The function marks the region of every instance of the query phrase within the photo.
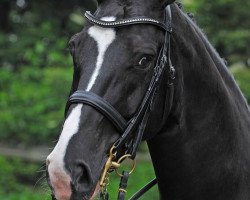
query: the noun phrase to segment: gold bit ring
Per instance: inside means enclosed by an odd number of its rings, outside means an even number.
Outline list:
[[[132,167],[129,173],[130,174],[133,172],[136,166],[136,161],[131,159],[131,155],[130,154],[126,154],[124,155],[118,159],[117,163],[120,164],[121,164],[122,161],[128,158],[133,161]],[[115,170],[117,175],[119,175],[120,177],[124,176],[120,173],[119,172],[117,167]]]

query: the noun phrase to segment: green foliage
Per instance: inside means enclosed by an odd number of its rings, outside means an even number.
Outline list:
[[[246,45],[250,43],[250,21],[248,20],[250,16],[249,8],[250,6],[250,1],[239,2],[232,0],[219,0],[215,1],[197,0],[186,0],[185,2],[187,5],[187,10],[191,11],[195,14],[195,18],[198,23],[204,30],[207,34],[209,39],[215,46],[222,56],[227,58],[231,63],[237,61],[242,60],[246,60],[250,55],[250,45]]]
[[[40,167],[39,165],[35,164],[31,164],[20,160],[16,158],[8,159],[2,156],[0,156],[0,169],[1,173],[0,186],[1,184],[0,191],[0,199],[7,200],[21,199],[21,195],[31,193],[29,196],[35,199],[37,199],[33,193],[33,190],[37,189],[41,190],[39,188],[35,188],[35,184],[33,189],[26,186],[24,184],[35,182],[35,180],[38,180],[38,175],[39,175],[38,171]],[[9,194],[8,196],[7,198],[7,194]]]
[[[39,190],[38,191],[26,186],[27,187],[23,187],[21,191],[13,191],[7,194],[1,194],[0,192],[0,199],[3,200],[50,200],[51,198],[48,193],[47,195],[46,193]]]
[[[243,69],[240,69],[234,72],[234,77],[235,77],[238,84],[242,91],[248,102],[249,105],[250,103],[250,69],[246,68],[241,68]]]
[[[0,67],[4,67],[13,69],[17,69],[25,65],[36,67],[67,66],[72,61],[68,55],[67,42],[72,34],[82,29],[82,24],[79,25],[70,20],[69,16],[70,14],[79,15],[78,9],[73,9],[74,3],[66,1],[64,2],[57,0],[53,1],[32,1],[34,2],[25,1],[27,5],[21,8],[10,2],[11,7],[9,14],[9,22],[12,29],[8,32],[0,32]],[[64,11],[58,9],[63,7]]]
[[[46,143],[56,137],[59,133],[60,127],[60,123],[63,119],[64,108],[67,96],[70,89],[72,73],[71,67],[65,69],[57,67],[40,69],[40,68],[23,67],[17,74],[5,69],[0,70],[0,99],[1,97],[0,106],[1,111],[0,114],[0,136],[1,140],[10,143],[17,143],[22,142],[27,144]]]
[[[19,68],[23,65],[28,65],[34,67],[39,67],[66,66],[72,63],[68,51],[66,47],[68,38],[64,37],[57,38],[56,30],[53,28],[53,24],[48,22],[44,22],[40,24],[35,28],[33,27],[27,27],[26,29],[22,29],[17,33],[6,34],[4,33],[0,33],[0,46],[5,48],[1,48],[0,53],[1,67],[10,67],[15,69]]]

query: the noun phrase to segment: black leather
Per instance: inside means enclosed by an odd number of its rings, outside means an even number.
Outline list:
[[[138,199],[150,189],[155,185],[157,184],[157,180],[156,178],[152,180],[148,183],[142,188],[132,196],[129,200],[136,200]]]
[[[86,11],[85,14],[86,19],[91,23],[97,24],[99,26],[106,28],[116,28],[120,27],[133,25],[140,24],[150,24],[156,26],[157,26],[165,31],[171,31],[170,21],[165,21],[165,23],[160,22],[156,20],[144,16],[138,17],[134,17],[126,19],[119,20],[115,21],[115,25],[113,21],[104,21],[97,18],[93,15],[92,15],[90,11]]]
[[[157,64],[155,68],[155,71],[150,83],[149,87],[141,104],[141,105],[136,114],[133,118],[128,125],[128,126],[122,136],[115,142],[115,146],[118,150],[119,149],[127,142],[134,133],[134,138],[138,138],[138,139],[142,138],[142,136],[138,137],[135,136],[137,135],[133,132],[135,131],[139,128],[140,124],[144,129],[138,132],[137,134],[143,134],[147,121],[143,121],[144,115],[145,115],[147,110],[150,109],[150,104],[153,103],[155,92],[158,86],[161,74],[162,74],[162,70],[166,63],[165,63],[164,59],[158,59],[159,63],[157,61]],[[138,143],[138,141],[134,141],[134,143]],[[162,55],[158,56],[161,57],[161,56]],[[135,155],[132,156],[135,157]]]
[[[109,119],[117,129],[119,132],[123,132],[127,126],[127,123],[125,119],[121,116],[117,110],[106,101],[102,98],[91,92],[84,91],[78,90],[71,95],[66,105],[65,112],[65,116],[71,104],[76,103],[82,103],[91,106],[97,110]]]
[[[129,176],[129,172],[125,171],[123,171],[122,174],[121,181],[120,179],[119,189],[118,196],[117,200],[124,200],[125,198],[127,185]]]

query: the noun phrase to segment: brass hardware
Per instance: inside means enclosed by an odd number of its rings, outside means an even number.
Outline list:
[[[107,192],[107,186],[109,183],[109,177],[110,169],[115,170],[117,175],[120,175],[118,176],[122,177],[122,173],[121,175],[118,171],[119,166],[120,167],[122,162],[126,159],[131,157],[131,155],[129,154],[123,155],[123,156],[119,158],[117,162],[113,161],[113,160],[116,156],[117,152],[113,150],[115,150],[115,146],[112,146],[111,150],[110,148],[109,156],[105,165],[101,176],[100,183],[101,192],[102,194],[106,194]],[[130,174],[134,171],[136,164],[135,160],[131,160],[133,161],[133,163],[132,167],[129,173]],[[120,191],[126,192],[126,190],[122,190]]]
[[[122,164],[120,163],[127,158],[130,158],[132,156],[129,154],[127,154],[125,155],[120,158],[119,159],[117,162],[118,164]],[[131,159],[133,162],[132,167],[129,173],[130,174],[133,172],[136,166],[136,161]],[[117,176],[118,174],[121,178],[123,175],[122,174],[118,172],[118,168],[115,169]]]
[[[125,189],[119,188],[119,191],[122,192],[127,193],[127,191]]]
[[[102,191],[104,191],[105,190],[108,183],[108,179],[109,173],[110,168],[112,168],[116,169],[120,167],[120,164],[116,162],[112,161],[115,156],[116,156],[116,152],[113,152],[114,148],[114,147],[113,145],[112,148],[111,148],[109,153],[109,157],[105,165],[100,181],[100,186]]]

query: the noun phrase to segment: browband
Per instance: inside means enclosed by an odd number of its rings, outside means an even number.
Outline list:
[[[98,19],[93,15],[92,15],[90,11],[86,11],[85,14],[86,19],[91,23],[92,23],[104,28],[115,28],[123,26],[138,24],[149,24],[157,26],[165,31],[171,32],[171,28],[170,23],[167,22],[166,24],[154,19],[146,17],[136,17],[114,21],[106,21]]]

